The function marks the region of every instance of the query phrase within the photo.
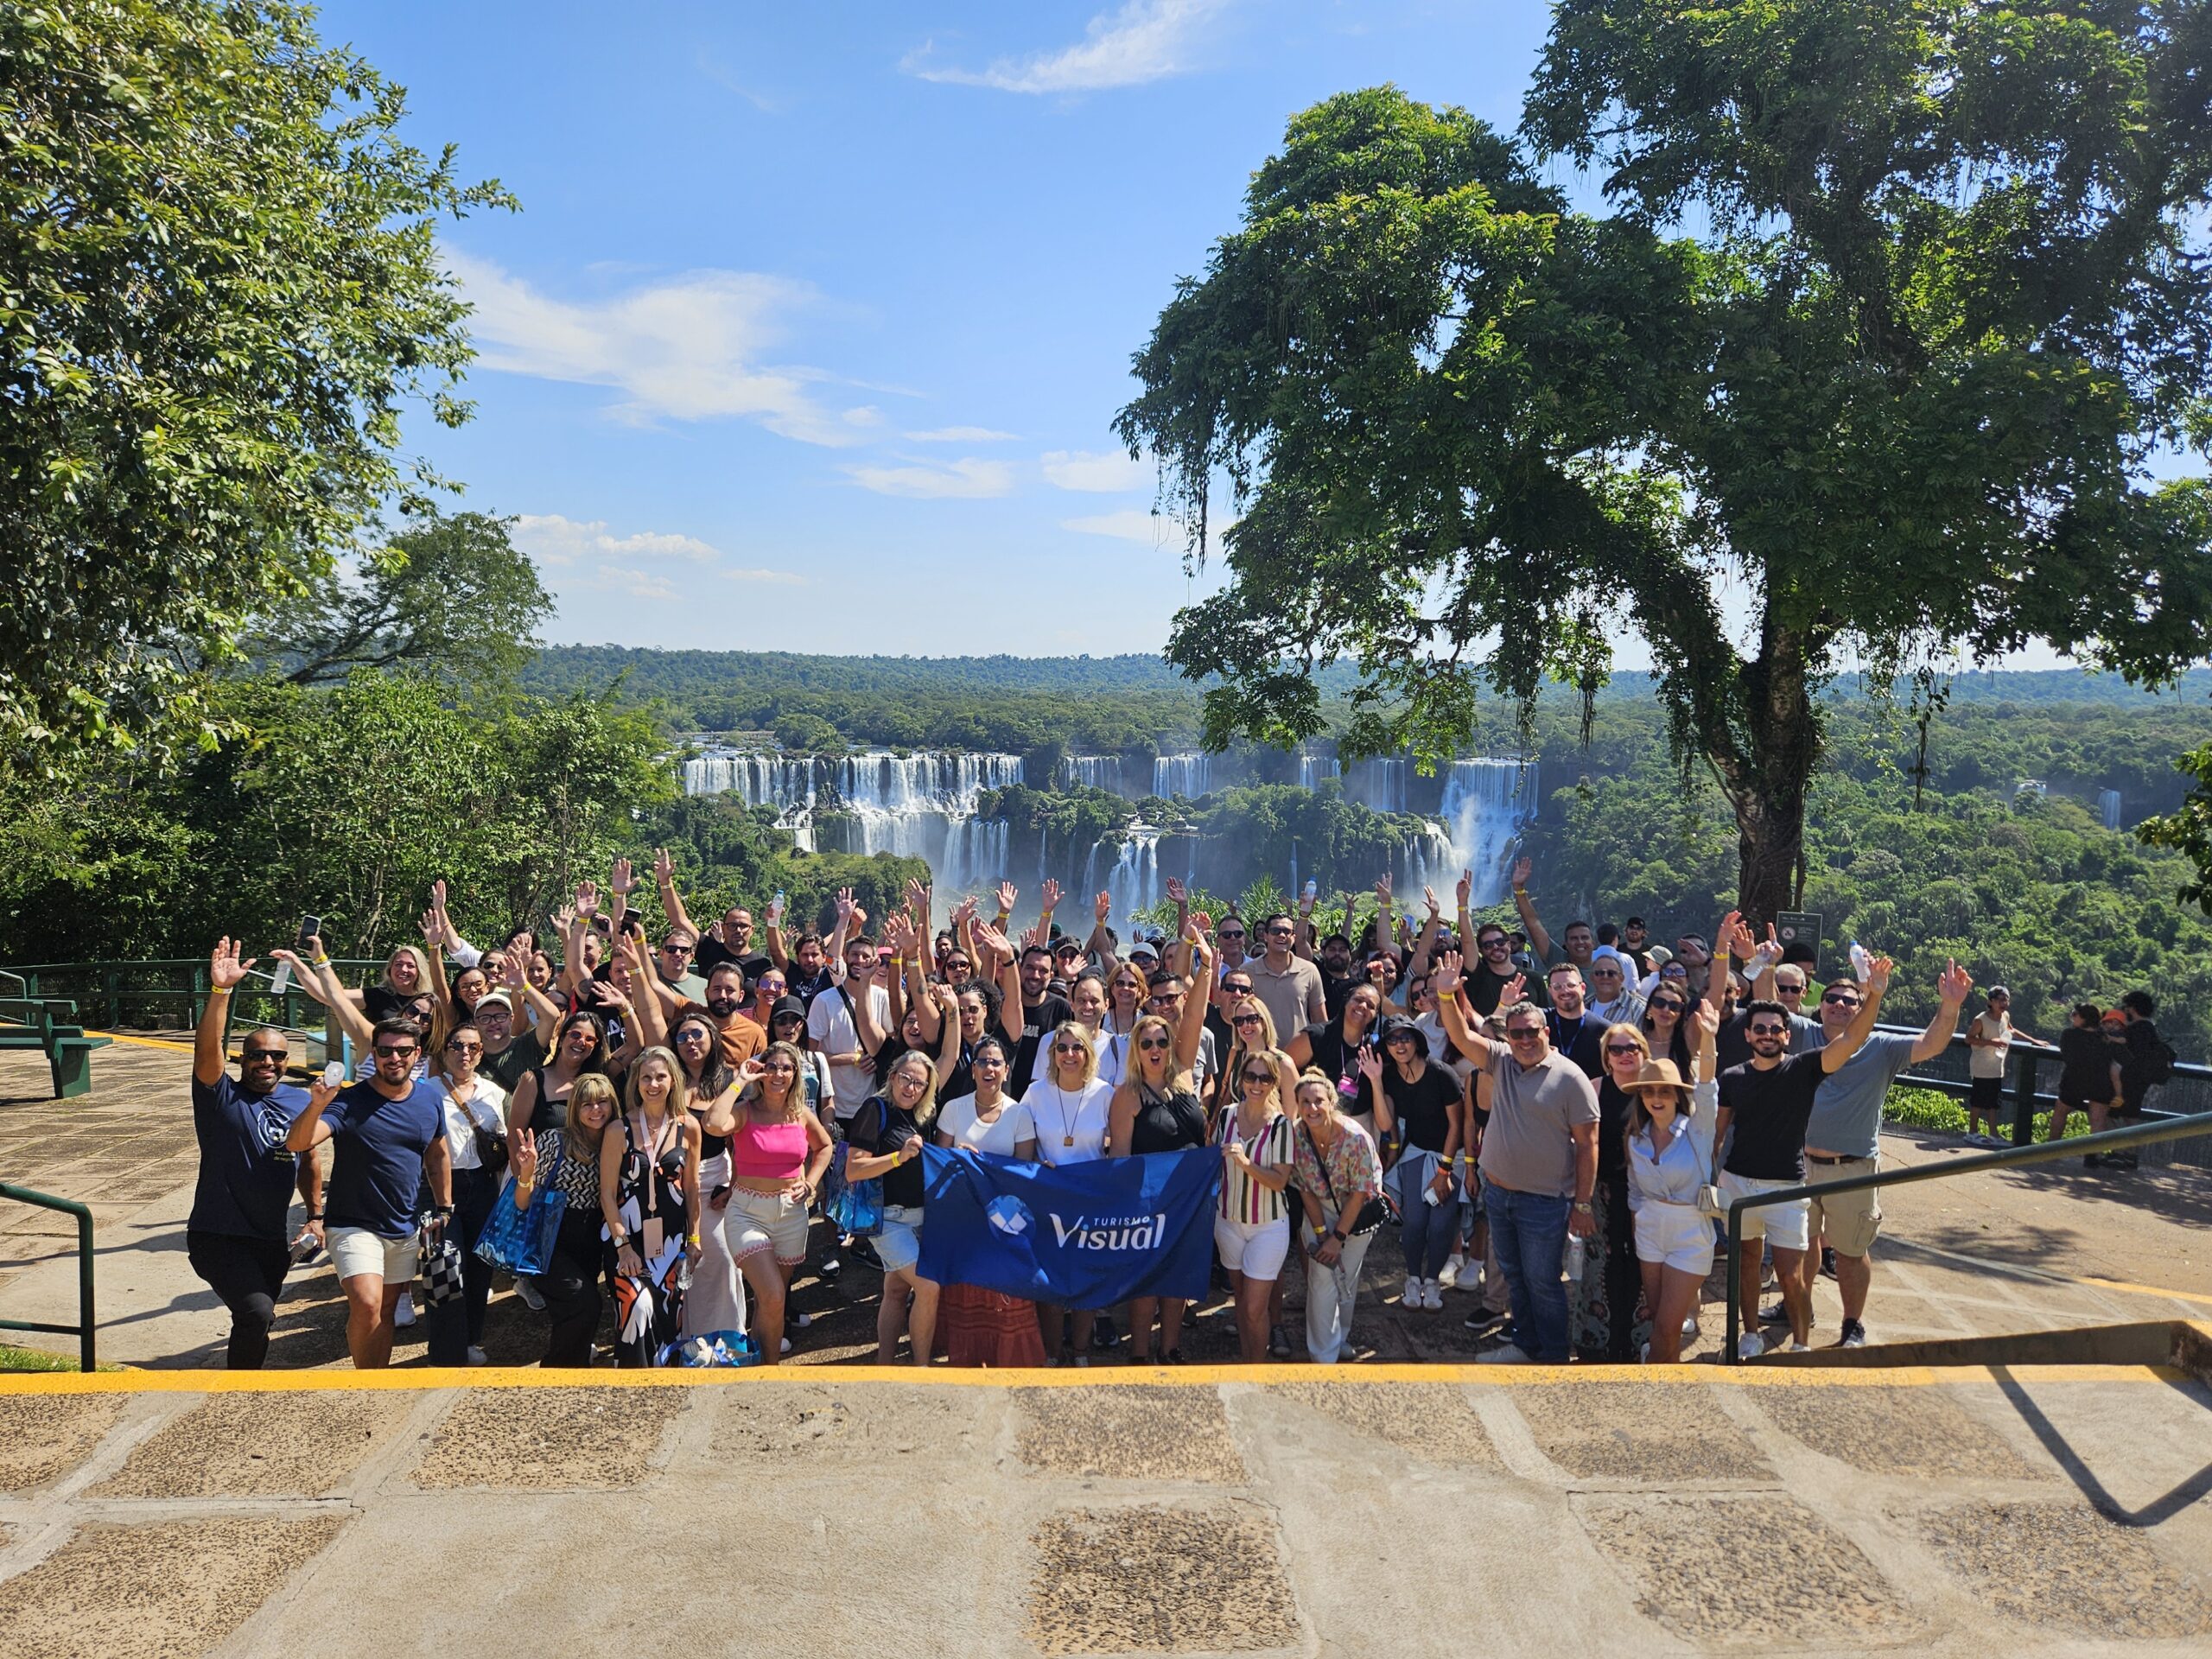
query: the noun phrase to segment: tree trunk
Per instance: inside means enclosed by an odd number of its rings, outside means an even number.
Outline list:
[[[1744,670],[1748,752],[1741,774],[1745,786],[1730,791],[1739,830],[1739,909],[1758,931],[1793,904],[1803,847],[1805,811],[1810,781],[1820,754],[1820,729],[1806,672],[1809,643],[1801,632],[1770,624],[1763,634],[1761,657]]]

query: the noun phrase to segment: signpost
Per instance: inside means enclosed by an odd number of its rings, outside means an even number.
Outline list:
[[[1783,912],[1776,915],[1776,938],[1784,946],[1801,941],[1814,949],[1815,958],[1808,969],[1811,978],[1821,979],[1817,955],[1821,937],[1822,916],[1811,912]]]

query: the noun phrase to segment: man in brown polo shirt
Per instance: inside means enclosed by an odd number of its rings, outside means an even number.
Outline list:
[[[1314,962],[1295,956],[1296,925],[1288,913],[1278,912],[1264,918],[1259,929],[1265,954],[1245,964],[1253,983],[1253,995],[1267,1007],[1274,1020],[1279,1042],[1287,1047],[1292,1038],[1306,1026],[1327,1019],[1324,980]]]

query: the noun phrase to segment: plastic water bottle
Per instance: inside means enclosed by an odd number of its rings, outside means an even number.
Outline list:
[[[1303,885],[1303,898],[1309,903],[1316,899],[1318,896],[1318,880],[1309,878]]]
[[[1871,980],[1872,956],[1854,938],[1850,944],[1848,952],[1850,960],[1855,976],[1859,983],[1866,984]]]
[[[1586,1258],[1586,1241],[1581,1236],[1570,1233],[1567,1237],[1562,1258],[1562,1271],[1567,1281],[1578,1283],[1583,1275]]]

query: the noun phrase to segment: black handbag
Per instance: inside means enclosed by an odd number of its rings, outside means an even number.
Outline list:
[[[1301,1124],[1300,1128],[1313,1155],[1316,1165],[1321,1175],[1330,1209],[1341,1220],[1343,1210],[1336,1197],[1325,1160],[1309,1129]],[[1378,1201],[1371,1199],[1363,1205],[1357,1224],[1348,1231],[1347,1237],[1370,1234],[1380,1227],[1384,1218],[1384,1206]],[[1317,1227],[1317,1233],[1325,1230]]]
[[[497,1180],[505,1173],[510,1162],[510,1147],[504,1127],[497,1130],[486,1129],[478,1119],[471,1103],[454,1094],[448,1084],[448,1096],[460,1109],[470,1126],[481,1166],[493,1179]]]

